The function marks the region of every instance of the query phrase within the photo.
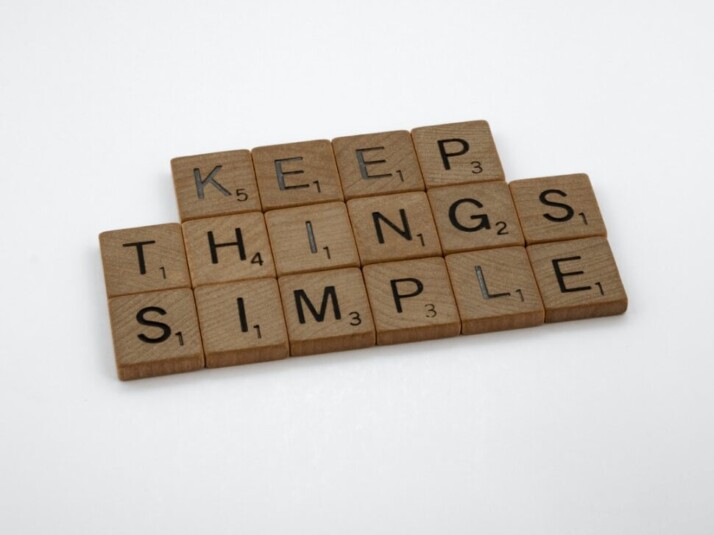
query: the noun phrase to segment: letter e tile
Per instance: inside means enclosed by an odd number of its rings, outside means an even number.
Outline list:
[[[331,143],[326,140],[316,140],[254,148],[252,153],[263,210],[269,210],[318,203],[344,200]]]
[[[592,237],[583,239],[534,245],[526,247],[545,307],[545,319],[546,323],[621,314],[627,310],[628,301],[620,276],[607,239],[600,237]]]

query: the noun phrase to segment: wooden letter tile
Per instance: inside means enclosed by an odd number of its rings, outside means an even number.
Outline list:
[[[331,144],[327,139],[269,146],[256,148],[252,152],[254,164],[263,210],[267,210],[318,203],[343,200],[343,195]]]
[[[267,361],[286,358],[289,352],[288,339],[277,282],[273,278],[263,279],[206,286],[195,289],[195,295],[206,360],[206,366],[210,368]]]
[[[246,150],[238,150],[176,158],[171,161],[171,165],[181,221],[206,217],[248,212],[261,210],[261,206],[250,152]]]
[[[290,352],[292,356],[297,356],[368,347],[375,345],[375,330],[361,272],[358,268],[345,268],[345,269],[287,276],[279,278],[279,283],[290,342]]]
[[[532,244],[596,236],[606,236],[606,229],[589,179],[586,173],[512,181],[510,187],[527,244]]]
[[[278,276],[296,273],[348,267],[359,267],[360,263],[346,208],[342,201],[324,204],[290,208],[268,212],[265,216]]]
[[[272,255],[263,215],[258,212],[195,220],[183,223],[184,234],[192,282],[194,287],[206,284],[269,277],[274,277],[275,273]]]
[[[347,205],[362,265],[392,260],[437,256],[442,254],[436,229],[426,194],[422,192],[414,192],[375,197],[371,197],[349,200]]]
[[[190,287],[191,283],[187,265],[183,239],[180,224],[174,223],[102,232],[99,237],[107,293],[109,297],[182,287]]]
[[[508,186],[505,182],[494,182],[457,185],[431,189],[428,193],[442,248],[445,254],[472,250],[519,245],[524,245],[524,240]]]
[[[594,237],[569,241],[549,243],[530,246],[527,249],[545,307],[545,322],[555,322],[620,314],[626,312],[628,301],[607,239],[600,237]]]
[[[471,121],[466,122],[423,127],[412,130],[412,136],[427,188],[446,185],[497,180],[504,180],[504,173],[488,123],[484,121]]]
[[[346,199],[385,194],[424,190],[424,184],[411,137],[408,131],[395,131],[390,132],[341,137],[332,141],[344,193]]]
[[[409,342],[455,336],[460,333],[460,320],[443,257],[424,259],[385,263],[366,266],[363,271],[377,331],[377,344],[382,345]]]
[[[192,291],[186,288],[115,297],[109,300],[109,306],[118,375],[121,380],[127,380],[196,370],[204,367],[204,359],[194,299]]]
[[[462,334],[472,334],[541,325],[544,321],[544,310],[539,291],[524,247],[509,247],[503,248],[454,254],[445,257],[462,324]]]

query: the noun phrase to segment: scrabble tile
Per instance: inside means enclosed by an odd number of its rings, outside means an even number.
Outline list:
[[[278,276],[296,273],[348,267],[359,267],[360,263],[346,208],[343,201],[323,204],[269,211],[265,216]]]
[[[525,247],[508,247],[504,248],[453,254],[446,257],[446,262],[458,308],[462,326],[462,334],[471,334],[520,328],[539,325],[544,322],[544,308]]]
[[[292,356],[297,356],[368,347],[375,345],[375,330],[361,272],[357,267],[281,277],[279,283],[290,342],[290,352]]]
[[[214,216],[242,213],[261,210],[261,206],[250,152],[246,150],[230,151],[175,158],[171,162],[174,184],[181,221]]]
[[[333,201],[344,200],[331,143],[326,140],[318,140],[261,147],[253,149],[252,154],[263,210],[267,210]]]
[[[410,134],[406,131],[387,132],[335,138],[332,142],[344,194],[346,199],[385,194],[424,190],[424,183]]]
[[[250,213],[194,220],[183,223],[184,235],[191,277],[194,287],[207,284],[268,277],[275,277],[273,258],[263,216],[259,211]]]
[[[531,244],[596,236],[606,236],[606,229],[589,179],[586,174],[567,175],[514,181],[509,184],[527,244]]]
[[[107,293],[109,297],[182,287],[190,287],[191,283],[187,265],[183,239],[180,224],[173,223],[102,232],[99,236]]]
[[[488,181],[505,179],[502,167],[488,123],[482,120],[422,127],[412,130],[412,136],[427,188],[446,185]]]
[[[421,259],[368,265],[363,270],[365,281],[377,331],[377,344],[382,345],[409,342],[455,336],[460,333],[460,320],[443,257]]]
[[[182,288],[116,297],[109,300],[109,306],[118,376],[121,380],[126,380],[191,371],[203,368],[204,360],[202,346],[193,294],[190,289]]]
[[[628,300],[620,278],[618,270],[607,240],[601,236],[583,239],[534,245],[526,247],[545,307],[545,322],[554,322],[621,314],[627,309]]]
[[[206,363],[208,368],[268,361],[286,358],[289,353],[288,339],[277,282],[272,278],[204,286],[194,290],[204,348]]]
[[[448,186],[430,189],[428,195],[442,247],[445,254],[472,250],[519,245],[524,245],[524,240],[508,186],[505,182],[488,182]]]
[[[352,199],[347,204],[362,265],[392,260],[436,256],[442,254],[436,229],[426,194],[422,191],[384,196]]]

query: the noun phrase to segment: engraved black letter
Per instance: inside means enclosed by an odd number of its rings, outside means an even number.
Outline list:
[[[223,168],[220,164],[211,171],[205,180],[202,180],[199,167],[194,169],[194,176],[198,198],[200,199],[204,199],[204,194],[205,184],[210,182],[215,187],[225,196],[230,196],[231,194],[228,190],[215,180],[215,175]]]
[[[548,200],[546,195],[555,194],[563,197],[567,197],[566,193],[560,190],[554,189],[544,191],[540,194],[539,199],[542,204],[550,206],[562,208],[567,212],[562,216],[554,216],[550,214],[543,214],[543,217],[553,222],[564,222],[570,220],[574,214],[574,210],[570,206],[566,204]]]
[[[574,292],[590,290],[592,286],[585,286],[570,288],[566,288],[564,278],[570,276],[580,275],[584,274],[584,271],[574,271],[563,273],[560,269],[560,263],[569,261],[580,260],[581,256],[570,257],[557,259],[553,259],[552,263],[561,293]]]
[[[143,334],[136,335],[142,342],[154,344],[166,341],[171,335],[171,328],[166,324],[162,322],[144,319],[147,312],[154,312],[164,316],[167,312],[165,310],[159,307],[150,306],[142,309],[137,313],[136,318],[137,322],[142,325],[160,328],[162,330],[162,334],[155,338],[151,338]]]
[[[137,255],[139,264],[140,274],[146,274],[146,268],[143,247],[144,245],[153,244],[156,242],[152,240],[150,241],[137,242],[131,243],[123,244],[123,247],[136,247],[137,251]]]
[[[274,163],[280,191],[294,189],[309,188],[310,184],[286,185],[285,181],[286,175],[295,175],[304,173],[302,169],[291,171],[283,171],[282,163],[288,161],[302,161],[303,157],[294,157],[290,158],[278,159],[274,161]]]
[[[219,244],[215,244],[214,236],[212,231],[207,232],[212,261],[213,265],[218,263],[218,258],[217,249],[221,247],[237,246],[239,255],[241,260],[246,260],[246,254],[244,244],[242,237],[242,233],[240,228],[235,228],[236,242],[231,242]]]
[[[488,215],[484,214],[476,215],[470,215],[469,219],[480,222],[474,226],[466,226],[457,221],[456,212],[460,205],[465,204],[471,204],[479,208],[483,208],[483,206],[478,200],[469,198],[464,198],[456,201],[450,206],[449,213],[449,218],[453,226],[461,231],[470,232],[474,232],[483,229],[491,229]]]
[[[368,151],[383,150],[383,146],[375,147],[360,149],[356,149],[356,153],[361,175],[363,179],[369,179],[384,178],[392,176],[391,173],[372,175],[370,175],[367,166],[374,164],[386,163],[386,160],[375,160],[365,161],[363,153]]]
[[[400,279],[394,279],[390,281],[391,288],[397,312],[402,313],[403,311],[401,301],[402,298],[407,298],[416,296],[422,293],[424,288],[423,284],[419,279],[413,278],[404,278]],[[397,285],[404,282],[412,282],[416,287],[414,291],[410,293],[400,294]]]
[[[305,315],[303,307],[303,301],[316,321],[320,322],[324,321],[326,315],[328,303],[328,299],[332,301],[333,312],[336,320],[341,320],[341,314],[337,297],[335,286],[327,286],[324,290],[321,305],[319,313],[303,289],[294,290],[294,295],[299,321],[302,325],[306,323]]]
[[[373,212],[372,214],[373,220],[379,243],[384,244],[385,242],[381,225],[380,220],[384,221],[385,223],[406,240],[412,240],[412,236],[406,214],[405,209],[400,209],[399,212],[403,228],[401,229],[382,214],[379,212]]]
[[[465,154],[469,151],[469,145],[467,141],[463,139],[457,138],[452,138],[454,139],[438,140],[437,142],[444,167],[446,170],[450,170],[451,166],[449,160],[449,156],[459,156]],[[450,153],[446,152],[445,145],[448,143],[457,143],[461,145],[461,150],[454,152]]]

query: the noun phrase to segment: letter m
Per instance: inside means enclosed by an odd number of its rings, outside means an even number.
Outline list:
[[[326,315],[329,301],[331,301],[334,314],[336,320],[341,320],[341,314],[337,297],[335,286],[328,286],[324,288],[320,310],[318,312],[304,290],[300,289],[294,291],[294,295],[298,318],[301,325],[306,323],[305,312],[303,306],[304,304],[317,322],[324,322]]]

